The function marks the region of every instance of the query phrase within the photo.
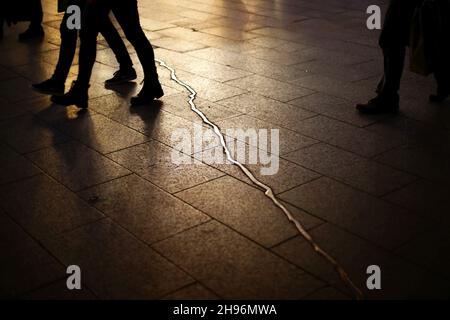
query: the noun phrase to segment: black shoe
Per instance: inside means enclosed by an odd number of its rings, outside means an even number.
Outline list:
[[[120,69],[114,73],[114,76],[110,79],[106,80],[105,83],[106,86],[112,86],[122,84],[136,79],[137,75],[135,69],[131,67],[132,68],[124,69]]]
[[[56,104],[67,106],[74,105],[80,108],[84,109],[88,109],[88,101],[89,99],[88,94],[88,90],[89,86],[84,88],[79,86],[76,81],[74,81],[70,90],[66,94],[59,96],[54,95],[51,97],[51,101]]]
[[[32,88],[38,92],[43,94],[56,95],[63,95],[65,87],[63,83],[56,81],[51,78],[49,79],[44,81],[40,83],[34,84],[32,84]]]
[[[438,87],[437,93],[435,94],[430,95],[429,98],[430,101],[436,103],[440,103],[447,99],[450,95],[450,89],[445,90]]]
[[[155,99],[161,98],[164,94],[162,87],[158,80],[150,82],[144,80],[144,85],[143,87],[137,96],[131,98],[130,102],[132,106],[148,105],[149,104]]]
[[[45,35],[44,30],[41,25],[37,26],[35,26],[31,27],[31,26],[24,32],[20,34],[19,35],[19,40],[22,41],[30,40],[34,39],[41,38]]]
[[[392,114],[398,113],[399,108],[399,104],[398,99],[384,99],[380,97],[375,97],[377,98],[371,99],[367,104],[359,104],[355,107],[360,113],[365,114],[379,114],[394,113]]]

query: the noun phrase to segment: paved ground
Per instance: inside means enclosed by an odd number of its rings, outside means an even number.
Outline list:
[[[192,129],[197,117],[189,110],[187,92],[171,80],[167,71],[159,69],[166,94],[161,103],[145,108],[130,108],[127,101],[140,87],[137,82],[113,91],[105,89],[102,82],[114,72],[117,65],[109,49],[100,41],[89,111],[83,114],[73,107],[67,109],[50,104],[49,99],[31,91],[30,84],[50,76],[58,56],[60,16],[55,14],[55,0],[45,0],[45,41],[19,44],[15,38],[27,25],[21,24],[8,30],[0,45],[0,248],[0,296],[26,298],[278,298],[351,298],[331,267],[317,255],[259,189],[255,188],[236,168],[229,165],[205,165],[175,166],[169,157],[176,144],[170,136],[176,128]],[[406,73],[402,89],[402,113],[397,117],[360,117],[354,110],[354,102],[368,100],[379,77],[382,62],[376,45],[378,32],[365,29],[366,7],[381,1],[341,0],[306,1],[302,0],[156,0],[140,1],[142,24],[156,49],[156,55],[176,69],[180,78],[198,91],[197,105],[222,128],[276,128],[280,130],[281,157],[279,174],[262,177],[321,245],[341,263],[368,298],[413,298],[450,297],[450,205],[448,185],[450,181],[450,104],[430,105],[426,98],[434,89],[433,80]],[[65,289],[65,267],[74,263],[82,268],[83,291],[71,292]],[[382,268],[382,290],[366,290],[366,267],[375,264]]]

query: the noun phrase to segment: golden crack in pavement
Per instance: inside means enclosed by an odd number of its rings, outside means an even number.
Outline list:
[[[164,61],[157,59],[154,60],[162,67],[168,70],[171,74],[171,79],[184,88],[190,93],[188,102],[192,111],[196,113],[201,118],[203,122],[211,127],[220,140],[221,145],[229,161],[234,165],[238,166],[243,173],[257,186],[265,190],[264,193],[284,214],[291,223],[293,223],[300,234],[312,247],[315,251],[328,261],[335,269],[344,283],[354,292],[356,299],[361,299],[363,296],[361,290],[355,285],[341,265],[330,255],[319,246],[298,220],[294,218],[292,214],[278,199],[274,194],[271,188],[257,179],[244,165],[233,158],[227,146],[223,135],[221,132],[219,127],[208,119],[206,115],[196,107],[194,101],[198,93],[190,86],[179,79],[178,78],[174,69],[167,65]]]

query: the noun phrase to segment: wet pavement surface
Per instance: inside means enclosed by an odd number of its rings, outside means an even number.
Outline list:
[[[30,84],[50,77],[58,56],[60,15],[56,14],[56,0],[44,0],[46,39],[19,44],[16,36],[27,27],[24,23],[5,29],[5,38],[0,43],[0,208],[0,297],[90,299],[126,298],[153,299],[348,299],[354,296],[329,263],[316,253],[276,205],[235,166],[208,162],[209,151],[222,152],[218,144],[210,143],[207,150],[185,152],[192,164],[178,165],[171,162],[171,155],[178,146],[171,137],[175,129],[191,130],[202,121],[189,107],[189,92],[171,79],[169,71],[159,66],[159,73],[166,95],[149,107],[130,108],[128,99],[140,89],[139,81],[110,90],[102,84],[118,68],[113,54],[100,37],[90,93],[89,111],[82,113],[75,107],[61,108],[30,89]],[[428,103],[428,95],[435,90],[433,80],[405,72],[401,93],[401,113],[397,116],[359,116],[354,109],[355,102],[368,101],[381,74],[382,61],[377,44],[378,32],[366,29],[366,7],[376,1],[357,0],[285,1],[258,0],[242,1],[200,0],[140,1],[141,23],[155,48],[156,57],[176,70],[177,77],[197,92],[196,107],[224,131],[228,128],[280,129],[279,173],[271,176],[259,175],[260,165],[248,165],[258,180],[271,187],[282,204],[325,251],[338,261],[367,298],[448,298],[450,294],[450,101],[438,106]],[[66,290],[66,267],[73,264],[81,266],[83,291]],[[368,290],[366,268],[372,264],[381,267],[382,290]],[[128,43],[140,80],[143,76],[134,51]],[[77,73],[76,60],[66,87]]]

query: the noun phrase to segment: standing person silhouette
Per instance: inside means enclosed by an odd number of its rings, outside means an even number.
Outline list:
[[[411,26],[411,22],[416,8],[424,0],[390,0],[389,6],[387,11],[384,25],[379,40],[379,44],[383,51],[384,63],[384,75],[377,88],[377,96],[365,104],[358,104],[356,107],[360,113],[367,114],[398,113],[399,107],[399,94],[400,84],[405,62],[406,48],[409,44]],[[438,84],[437,94],[430,96],[430,100],[438,102],[445,100],[450,93],[450,85],[448,81],[449,71],[445,66],[443,70],[435,70],[435,77]]]
[[[71,15],[66,10],[70,5],[78,5],[83,13],[86,0],[66,0],[63,5],[64,0],[59,0],[59,8],[66,11],[62,20],[60,27],[61,44],[58,61],[54,72],[51,78],[41,83],[33,84],[32,87],[37,91],[45,94],[60,95],[64,94],[65,83],[75,55],[78,35],[78,29],[68,29],[67,22]],[[136,79],[137,76],[127,49],[117,30],[116,30],[109,17],[106,17],[104,22],[100,27],[100,32],[103,36],[115,55],[120,67],[113,77],[105,82],[106,85],[115,85]]]
[[[131,105],[143,105],[151,103],[155,99],[162,97],[164,93],[158,79],[158,76],[154,59],[154,52],[150,43],[140,25],[137,0],[87,0],[87,4],[84,15],[83,23],[81,31],[81,40],[78,77],[74,85],[69,92],[62,96],[55,96],[51,98],[53,102],[63,105],[77,105],[83,107],[87,107],[89,83],[96,57],[96,42],[99,31],[104,24],[111,10],[122,28],[126,37],[134,47],[144,70],[144,84],[139,94],[135,97],[131,98]]]

